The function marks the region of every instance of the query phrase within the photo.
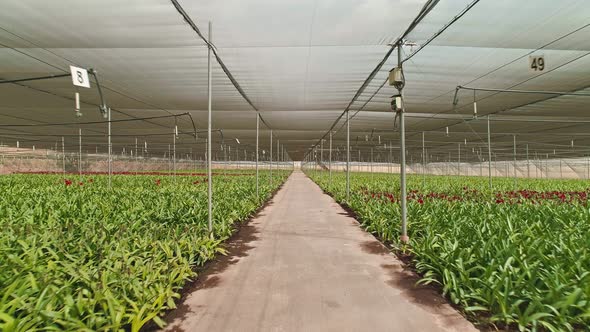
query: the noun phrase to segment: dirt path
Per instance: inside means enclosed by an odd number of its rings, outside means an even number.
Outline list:
[[[228,255],[214,263],[203,273],[179,308],[167,317],[169,331],[427,331],[477,331],[474,327],[453,309],[434,290],[414,286],[416,277],[404,270],[401,262],[372,236],[361,230],[355,220],[301,172],[295,172],[271,202],[256,219],[242,228],[237,239],[231,242]]]

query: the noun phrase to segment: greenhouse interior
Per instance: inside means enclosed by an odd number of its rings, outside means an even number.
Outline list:
[[[220,1],[186,0],[81,1],[0,0],[0,330],[5,331],[590,331],[590,9],[589,0],[346,0],[266,0]]]

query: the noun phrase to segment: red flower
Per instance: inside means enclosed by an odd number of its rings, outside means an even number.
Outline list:
[[[156,183],[157,186],[159,186],[161,182],[160,178],[159,180],[158,178],[155,183]]]
[[[72,185],[72,181],[67,179],[63,180],[65,181],[65,185],[68,186]]]
[[[422,205],[423,203],[424,205],[424,201],[421,197],[419,200],[418,198],[418,203]]]
[[[83,182],[79,182],[79,186],[83,186],[85,184]]]

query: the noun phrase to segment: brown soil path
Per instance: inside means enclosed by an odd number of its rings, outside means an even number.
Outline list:
[[[417,279],[412,273],[405,271],[402,263],[371,235],[363,231],[355,220],[301,172],[294,172],[272,201],[258,217],[242,228],[237,239],[230,243],[228,255],[215,262],[202,274],[180,306],[167,317],[169,331],[427,331],[477,331],[474,327],[451,307],[432,289],[413,286]]]

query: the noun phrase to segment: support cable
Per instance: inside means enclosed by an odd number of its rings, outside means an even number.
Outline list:
[[[0,26],[0,30],[4,31],[26,42],[67,62],[75,64],[80,67],[85,67],[48,49],[39,45],[34,42],[4,28]],[[40,62],[65,73],[64,77],[72,75],[60,67],[52,64],[37,57],[8,45],[0,43],[0,46],[7,48]],[[109,87],[104,86],[105,89],[153,108],[167,112],[169,114],[173,114],[171,111],[144,101],[138,98]],[[19,84],[21,86],[29,88],[38,91],[47,93],[59,97],[70,99],[54,93],[44,90],[25,85]],[[114,108],[111,108],[112,111],[128,116],[130,115]],[[100,78],[109,82],[113,83],[112,81],[105,78]],[[58,77],[60,76],[56,75],[54,76]]]
[[[28,124],[0,124],[0,128],[11,127],[35,127],[58,126],[80,125],[97,124],[104,124],[109,122],[107,121],[90,121],[86,122],[78,122],[50,123]],[[184,116],[190,116],[190,113],[186,112],[185,113],[169,115],[157,116],[138,118],[111,120],[112,123],[120,122],[141,121],[149,120],[153,119],[170,118],[174,118]],[[58,136],[63,136],[62,134]]]
[[[393,52],[400,43],[427,15],[434,7],[438,4],[439,0],[428,0],[409,26],[391,45],[391,46],[381,61],[377,65],[365,80],[355,94],[345,109],[337,118],[326,133],[310,148],[308,149],[307,154],[321,142],[333,130],[337,124],[348,111],[364,91],[368,85],[382,68]]]
[[[223,61],[219,55],[216,46],[205,37],[202,33],[198,27],[179,3],[177,0],[170,0],[173,5],[185,21],[202,40],[212,51],[217,61],[224,72],[236,89],[244,99],[256,112],[262,121],[269,129],[270,127],[267,122],[263,119],[259,110],[253,103],[239,84]]]

